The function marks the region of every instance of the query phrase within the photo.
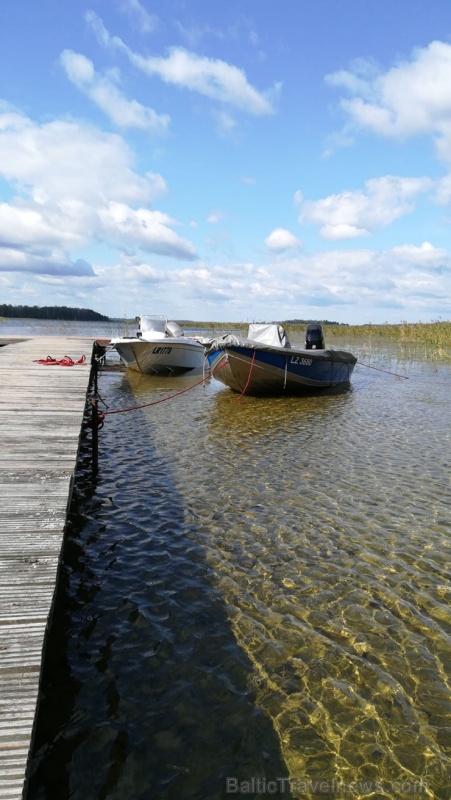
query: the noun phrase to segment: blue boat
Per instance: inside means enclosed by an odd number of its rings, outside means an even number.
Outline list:
[[[210,371],[214,378],[235,391],[250,395],[303,395],[344,391],[349,388],[352,373],[357,360],[351,353],[339,350],[326,349],[322,326],[315,323],[307,327],[304,350],[292,348],[283,326],[276,324],[250,324],[247,337],[242,339],[230,334],[213,339],[204,345]]]

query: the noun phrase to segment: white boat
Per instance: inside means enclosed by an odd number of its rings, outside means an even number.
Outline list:
[[[110,346],[116,350],[122,362],[129,368],[148,375],[175,375],[195,369],[202,369],[204,362],[204,346],[194,338],[186,337],[181,327],[175,321],[168,321],[165,316],[157,315],[146,315],[135,318],[140,327],[135,336],[115,338],[111,340]]]

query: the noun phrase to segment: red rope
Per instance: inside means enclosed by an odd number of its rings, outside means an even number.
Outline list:
[[[103,412],[105,416],[115,414],[136,410],[161,403],[174,398],[188,391],[205,382],[206,378],[204,377],[190,386],[173,394],[155,401],[136,406],[115,410]],[[226,365],[227,361],[222,363],[206,377],[211,377]]]
[[[75,363],[72,358],[66,355],[60,360],[58,360],[48,355],[45,359],[32,360],[36,363],[44,365],[49,365],[70,366],[79,365],[85,363],[86,359],[86,355],[82,355]]]
[[[104,425],[105,412],[98,412],[90,418],[85,424],[84,427],[93,429],[95,428],[102,429]]]
[[[239,396],[238,396],[237,400],[238,402],[245,393],[249,385],[250,380],[254,364],[256,353],[256,351],[254,350],[248,375],[246,384],[243,390]]]

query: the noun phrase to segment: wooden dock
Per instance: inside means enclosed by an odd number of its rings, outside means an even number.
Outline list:
[[[67,510],[70,503],[78,450],[91,373],[92,340],[41,336],[29,338],[10,336],[7,346],[0,346],[0,800],[19,800],[22,796],[35,719],[45,634],[51,613],[64,534]],[[70,367],[39,365],[33,361],[49,355],[59,360],[68,355],[75,361],[86,355],[85,364]]]

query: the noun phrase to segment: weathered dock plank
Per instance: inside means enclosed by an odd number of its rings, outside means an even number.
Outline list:
[[[92,340],[42,336],[30,338],[12,336],[0,350],[0,800],[18,800],[23,797],[25,777],[33,733],[45,636],[52,610],[68,508],[70,500],[89,383]],[[49,366],[36,364],[34,359],[45,358],[49,354],[58,359],[68,355],[75,361],[85,354],[86,363],[71,367]]]

